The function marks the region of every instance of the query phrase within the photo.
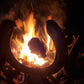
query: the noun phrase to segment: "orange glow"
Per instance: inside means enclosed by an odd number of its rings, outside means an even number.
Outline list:
[[[35,37],[42,41],[46,46],[47,51],[46,52],[46,56],[49,51],[49,50],[53,50],[51,51],[56,52],[56,50],[52,40],[48,34],[46,30],[46,25],[44,28],[44,32],[45,30],[44,34],[45,32],[44,37],[46,39],[44,39],[40,36],[40,32],[39,31],[35,33],[35,29],[36,21],[34,18],[34,17],[33,13],[31,13],[26,21],[23,21],[23,24],[22,21],[18,21],[20,22],[16,21],[17,26],[17,28],[19,24],[19,27],[22,23],[24,26],[24,30],[25,32],[22,37],[24,41],[25,42],[20,42],[18,38],[17,39],[17,35],[16,38],[12,40],[14,43],[18,45],[17,47],[17,51],[19,51],[19,53],[16,57],[14,50],[15,52],[14,48],[11,49],[13,53],[14,54],[16,59],[21,63],[27,65],[25,66],[30,66],[31,68],[32,64],[34,67],[34,65],[39,66],[41,66],[47,63],[50,64],[52,63],[48,63],[49,59],[48,61],[48,56],[44,58],[43,58],[36,54],[32,53],[31,52],[30,47],[29,49],[28,42],[34,37]],[[19,28],[18,28],[19,30],[21,29]]]

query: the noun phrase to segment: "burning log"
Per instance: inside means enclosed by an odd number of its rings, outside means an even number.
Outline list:
[[[0,65],[3,65],[5,62],[7,58],[6,54],[7,56],[8,54],[8,50],[10,49],[9,42],[11,34],[13,30],[13,28],[15,25],[16,24],[12,21],[7,19],[5,21],[4,19],[0,25]]]
[[[68,56],[68,52],[65,38],[64,39],[64,34],[62,32],[60,28],[55,21],[51,20],[48,20],[47,23],[47,31],[50,36],[52,39],[55,45],[56,49],[56,57],[54,62],[51,67],[50,65],[50,67],[53,71],[53,73],[59,70],[63,67],[66,62]],[[51,73],[52,73],[52,72],[51,71]]]
[[[46,49],[42,41],[41,41],[37,38],[33,38],[29,41],[28,45],[30,48],[32,53],[36,53],[37,55],[41,55],[41,57],[46,57]]]

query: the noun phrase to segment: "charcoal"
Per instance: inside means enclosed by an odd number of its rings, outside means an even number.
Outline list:
[[[46,57],[46,49],[44,43],[37,38],[33,38],[29,41],[28,45],[32,53],[34,53],[41,56],[42,57]]]

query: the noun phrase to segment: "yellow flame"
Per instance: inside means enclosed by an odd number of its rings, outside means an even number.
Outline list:
[[[35,21],[33,13],[31,13],[26,22],[25,20],[23,23],[24,24],[24,28],[25,34],[23,34],[24,43],[21,43],[16,37],[15,41],[19,44],[20,48],[21,46],[19,58],[24,60],[30,63],[41,66],[46,63],[49,61],[42,58],[38,55],[31,53],[31,51],[28,45],[28,42],[33,38],[31,37],[35,37],[40,38],[38,33],[40,32],[36,33],[35,35],[35,31],[36,19]],[[53,49],[54,44],[53,43],[52,39],[50,37],[47,33],[47,31],[45,27],[44,26],[45,36],[46,40],[40,39],[42,40],[43,40],[43,41],[47,47],[48,51],[47,49],[47,52],[52,49]],[[17,25],[21,26],[20,25],[20,24],[21,20],[18,25],[18,21],[17,20]],[[20,63],[24,63],[20,60],[19,61]]]
[[[34,28],[35,26],[35,20],[33,14],[33,12],[28,19],[27,23],[27,27],[26,31],[28,28],[29,34],[28,32],[23,36],[24,40],[24,44],[22,46],[22,52],[21,50],[20,58],[24,58],[22,57],[27,56],[27,58],[29,62],[34,62],[32,63],[41,65],[45,63],[46,61],[42,58],[38,58],[40,57],[35,54],[32,54],[30,48],[29,50],[28,42],[32,39],[30,38],[35,37],[35,32],[34,34],[35,30]],[[25,25],[25,22],[24,23]]]

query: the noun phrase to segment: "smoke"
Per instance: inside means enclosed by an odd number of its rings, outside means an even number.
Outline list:
[[[58,1],[54,0],[23,0],[25,1],[21,0],[23,1],[19,1],[15,3],[14,4],[12,7],[13,8],[10,8],[8,13],[6,13],[3,17],[3,19],[7,19],[14,20],[18,18],[20,18],[22,20],[26,20],[30,13],[33,11],[34,13],[35,18],[40,20],[45,23],[47,21],[47,17],[50,15],[51,15],[53,20],[59,25],[61,29],[64,29],[65,28],[64,25],[63,25],[67,18],[66,15],[66,3],[62,0],[56,0]]]
[[[36,3],[35,5],[34,3],[34,7],[35,9],[34,10],[36,17],[41,19],[42,21],[46,21],[48,16],[51,15],[53,20],[55,20],[56,23],[57,21],[57,24],[61,27],[59,28],[64,29],[64,26],[63,25],[67,18],[66,15],[66,5],[63,0],[59,1],[61,0],[57,1],[53,0],[49,0],[47,1],[41,2],[40,4]]]

